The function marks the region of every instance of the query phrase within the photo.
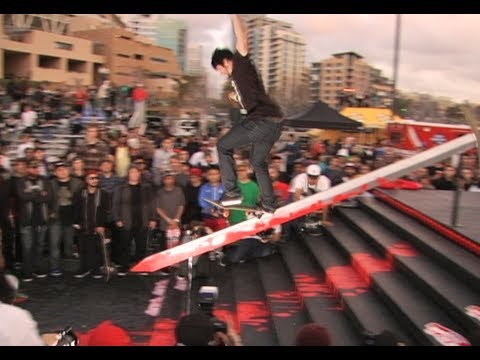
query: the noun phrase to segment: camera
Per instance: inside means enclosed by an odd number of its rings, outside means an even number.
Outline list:
[[[206,236],[208,233],[205,227],[203,226],[198,225],[194,226],[189,225],[184,228],[184,235],[191,237],[195,239],[201,237]]]
[[[198,296],[198,306],[201,311],[209,317],[212,324],[215,332],[227,333],[227,324],[223,321],[215,317],[213,313],[216,300],[218,299],[218,288],[215,286],[202,286],[199,291]]]
[[[70,325],[64,329],[60,331],[58,331],[58,333],[61,337],[59,341],[57,342],[56,346],[77,346],[79,342],[79,340],[75,333],[73,331]]]

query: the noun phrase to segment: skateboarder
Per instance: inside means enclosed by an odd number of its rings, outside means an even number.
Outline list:
[[[267,158],[271,149],[280,136],[282,131],[283,115],[279,105],[267,95],[263,84],[249,56],[247,32],[244,22],[238,14],[231,15],[236,39],[236,49],[235,53],[228,49],[216,49],[212,55],[211,66],[222,75],[227,75],[231,80],[234,91],[228,97],[238,103],[246,117],[236,124],[221,138],[217,144],[222,181],[225,187],[226,191],[222,199],[222,206],[239,205],[242,201],[241,192],[237,185],[235,167],[235,162],[233,156],[234,149],[248,144],[252,144],[250,162],[254,169],[261,193],[261,201],[259,205],[266,212],[272,213],[276,210],[275,198],[268,170]]]

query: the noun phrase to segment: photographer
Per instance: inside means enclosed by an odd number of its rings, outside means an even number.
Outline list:
[[[216,331],[214,324],[209,316],[204,313],[196,313],[184,316],[179,320],[175,329],[175,334],[177,346],[242,346],[241,340],[238,334],[234,330],[233,322],[229,318],[226,332]]]
[[[2,315],[2,321],[0,321],[0,346],[56,346],[62,336],[57,333],[51,333],[40,335],[38,330],[37,323],[28,311],[13,305],[18,287],[18,279],[11,275],[7,275],[2,272],[0,274],[0,312]]]

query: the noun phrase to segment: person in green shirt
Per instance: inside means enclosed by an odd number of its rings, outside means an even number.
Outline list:
[[[260,191],[259,187],[256,182],[250,179],[247,165],[241,164],[238,165],[236,170],[237,174],[237,184],[242,193],[243,199],[241,205],[244,206],[249,206],[256,207],[260,196]],[[234,225],[241,222],[246,220],[247,218],[245,211],[231,210],[229,217],[229,221],[230,225]]]

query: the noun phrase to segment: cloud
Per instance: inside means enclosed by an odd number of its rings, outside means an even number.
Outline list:
[[[397,87],[401,89],[451,97],[455,100],[461,101],[468,99],[473,102],[480,102],[480,73],[477,69],[480,54],[480,15],[476,14],[402,14],[400,57]],[[386,77],[393,77],[393,63],[396,14],[268,14],[269,17],[290,22],[295,30],[304,36],[307,44],[307,62],[320,61],[338,52],[355,51],[364,57],[366,62],[381,69]],[[229,17],[221,14],[174,14],[169,16],[185,19],[189,25],[189,41],[204,44],[205,62],[208,67],[211,51],[231,27]]]

